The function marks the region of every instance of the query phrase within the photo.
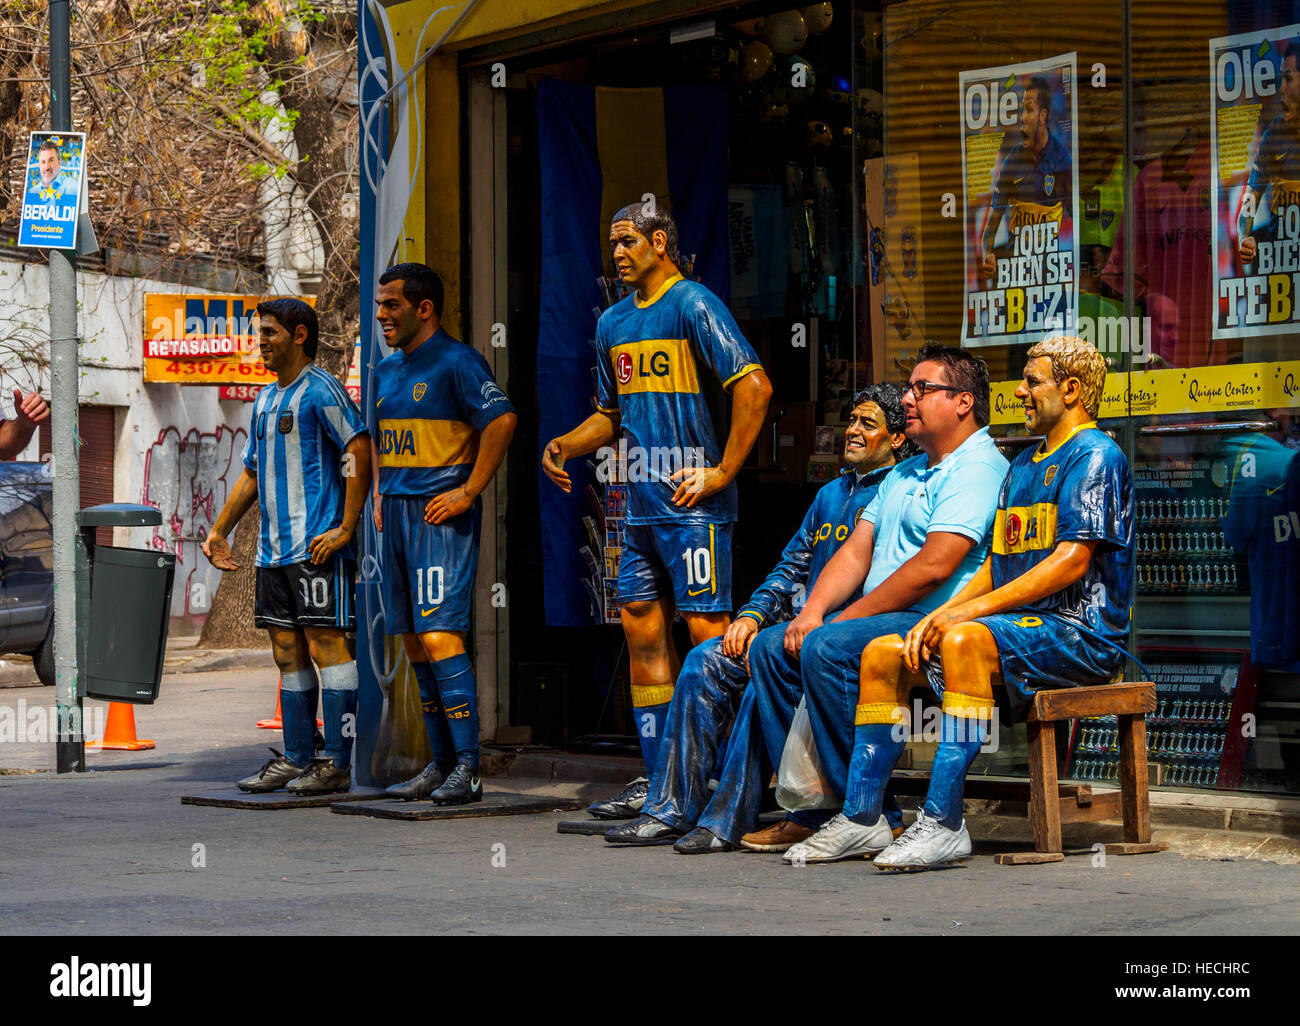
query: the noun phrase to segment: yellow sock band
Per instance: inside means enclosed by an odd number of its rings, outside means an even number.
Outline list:
[[[907,708],[888,702],[857,704],[854,725],[907,723],[909,719]]]
[[[643,708],[670,703],[674,693],[674,686],[671,682],[666,684],[631,685],[631,692],[632,704],[634,708]]]
[[[956,717],[986,719],[991,718],[995,705],[994,700],[969,696],[945,690],[942,700],[942,709],[945,714]]]

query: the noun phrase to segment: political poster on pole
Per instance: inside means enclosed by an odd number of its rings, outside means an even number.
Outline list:
[[[963,131],[962,146],[965,293],[962,344],[971,347],[1039,341],[1049,331],[1071,330],[1078,312],[1077,137],[1076,53],[1071,53],[1034,62],[961,72],[959,82]]]
[[[26,166],[18,246],[75,250],[79,212],[84,181],[85,133],[51,132],[31,133]]]
[[[1212,224],[1215,281],[1214,338],[1223,339],[1296,332],[1300,317],[1300,59],[1300,23],[1278,28],[1216,38],[1209,41],[1211,82],[1211,188],[1218,205]]]

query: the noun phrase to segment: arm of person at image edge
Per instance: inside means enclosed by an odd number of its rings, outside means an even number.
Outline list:
[[[722,644],[724,654],[732,658],[746,658],[750,643],[760,628],[779,621],[787,609],[793,609],[796,596],[805,589],[811,564],[817,526],[821,521],[819,514],[821,491],[809,509],[799,529],[787,544],[778,563],[741,609],[724,634]],[[833,487],[834,482],[822,489]]]
[[[460,414],[479,434],[477,455],[469,477],[461,484],[433,497],[425,506],[424,521],[437,526],[467,512],[495,474],[511,441],[517,422],[517,416],[505,392],[496,383],[486,359],[477,351],[467,346],[456,365],[453,383]]]
[[[912,608],[957,572],[966,556],[987,538],[996,510],[996,503],[1005,471],[984,461],[972,461],[948,474],[941,484],[933,506],[925,540],[920,549],[866,595],[848,605],[837,619],[860,618]],[[893,483],[889,475],[848,540],[823,571],[801,614],[787,628],[783,647],[797,659],[806,635],[821,625],[826,612],[836,608],[864,584],[871,568],[875,523]],[[982,503],[973,497],[987,496]]]
[[[13,391],[15,411],[15,417],[0,424],[0,459],[9,460],[14,458],[26,447],[39,424],[49,418],[49,406],[39,392],[32,392],[25,395],[18,388]]]
[[[914,672],[940,645],[945,634],[955,626],[982,617],[1024,608],[1066,589],[1083,578],[1099,545],[1117,549],[1132,544],[1131,520],[1132,484],[1126,458],[1094,452],[1075,455],[1060,471],[1070,483],[1058,506],[1057,542],[1051,553],[1024,573],[994,590],[990,555],[970,582],[947,602],[926,616],[905,638],[903,658],[906,666]],[[1130,526],[1126,537],[1121,537],[1121,528],[1127,519]],[[1121,515],[1121,508],[1130,506],[1128,518]],[[1006,500],[1005,494],[998,499],[1000,508]]]

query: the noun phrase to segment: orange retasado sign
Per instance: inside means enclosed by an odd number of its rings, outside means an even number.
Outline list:
[[[261,362],[256,336],[256,306],[259,301],[273,297],[211,294],[146,293],[143,333],[145,382],[173,382],[187,384],[259,385],[274,381],[274,376]],[[306,302],[314,306],[315,297],[301,297]]]

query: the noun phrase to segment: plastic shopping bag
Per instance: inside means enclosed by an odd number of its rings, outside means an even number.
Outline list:
[[[777,803],[788,811],[798,811],[837,807],[841,803],[825,780],[813,736],[805,699],[801,699],[793,718],[791,727],[784,746],[778,774]]]

